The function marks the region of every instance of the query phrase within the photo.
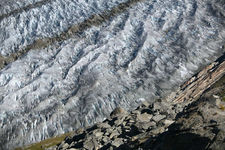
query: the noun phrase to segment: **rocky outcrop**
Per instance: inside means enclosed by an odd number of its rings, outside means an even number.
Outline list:
[[[109,118],[102,122],[90,127],[77,130],[72,136],[68,137],[59,145],[49,148],[49,150],[59,150],[72,149],[70,150],[80,149],[84,150],[99,149],[103,150],[108,149],[144,149],[159,150],[202,150],[206,149],[211,150],[225,150],[225,129],[224,125],[225,115],[225,68],[224,56],[222,57],[216,62],[209,66],[183,85],[183,92],[172,102],[159,99],[152,103],[145,102],[135,110],[128,112],[121,108],[116,108],[111,114]],[[192,97],[185,100],[186,96]]]
[[[88,128],[75,131],[74,135],[65,139],[61,144],[56,147],[49,148],[52,150],[57,149],[89,149],[87,150],[96,149],[130,149],[135,148],[140,145],[146,142],[149,138],[153,138],[157,135],[166,131],[169,125],[173,123],[175,118],[175,113],[180,112],[179,105],[171,105],[167,103],[157,99],[157,102],[150,104],[148,102],[144,102],[141,106],[134,110],[129,113],[121,108],[117,108],[111,113],[111,117],[102,122]]]
[[[225,113],[224,109],[225,103],[219,96],[215,95],[210,97],[204,97],[188,106],[182,111],[182,105],[172,105],[159,100],[155,103],[151,104],[145,102],[135,110],[129,113],[120,108],[115,109],[112,113],[111,118],[107,119],[102,123],[97,124],[91,127],[84,129],[80,129],[75,132],[73,136],[66,138],[60,145],[49,148],[49,150],[82,149],[94,150],[99,149],[103,150],[108,149],[138,149],[167,150],[177,150],[181,149],[186,150],[201,150],[205,149],[220,150],[225,150],[225,129],[224,125]]]
[[[201,100],[195,102],[186,108],[185,111],[178,115],[176,122],[169,127],[168,131],[156,137],[157,138],[150,139],[143,145],[144,149],[161,150],[178,150],[182,149],[187,150],[203,150],[207,149],[214,150],[225,150],[225,125],[224,127],[225,111],[221,108],[225,102],[219,102],[218,104],[218,99],[214,100],[206,98],[202,98]]]
[[[172,102],[172,101],[176,103],[181,102],[190,102],[195,100],[199,98],[206,89],[207,89],[214,83],[219,79],[225,74],[225,54],[222,56],[213,63],[206,67],[201,71],[183,84],[176,92],[172,92],[167,98],[167,100]]]
[[[171,150],[177,149],[192,150],[201,150],[206,149],[221,150],[225,150],[225,129],[224,124],[225,114],[224,107],[225,103],[218,96],[214,95],[213,97],[204,97],[185,108],[184,111],[180,111],[181,105],[170,105],[162,101],[158,101],[153,104],[144,103],[135,110],[129,113],[122,111],[117,111],[123,109],[119,108],[112,112],[113,116],[102,123],[97,124],[91,127],[84,129],[80,129],[75,132],[73,136],[67,138],[58,146],[50,148],[49,150],[81,149],[89,149],[87,150],[96,149],[136,149]],[[176,112],[181,112],[175,117]]]

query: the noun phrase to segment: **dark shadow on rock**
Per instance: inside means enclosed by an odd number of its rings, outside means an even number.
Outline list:
[[[103,123],[107,123],[111,126],[113,126],[115,121],[118,119],[116,117],[110,120],[111,119],[108,119],[104,120]]]
[[[129,149],[130,150],[135,150],[139,148],[141,148],[144,150],[206,150],[208,145],[210,144],[210,139],[205,137],[202,137],[199,135],[191,133],[181,133],[179,134],[166,132],[162,134],[155,138],[151,138],[144,143],[143,144],[139,144],[136,142],[128,143],[124,144],[117,148],[117,150]]]
[[[205,137],[200,137],[202,136],[192,133],[181,133],[175,134],[177,133],[171,133],[167,132],[158,136],[155,140],[149,139],[145,144],[144,142],[143,148],[145,149],[164,150],[205,150],[210,143],[210,139]]]
[[[109,142],[107,145],[105,145],[98,150],[107,150],[112,146]]]
[[[141,133],[137,127],[133,125],[130,126],[130,131],[126,132],[123,128],[122,133],[117,137],[120,138],[126,138],[130,137],[135,136]]]
[[[72,140],[66,141],[69,145],[70,144],[74,141],[80,141],[80,140],[85,138],[86,134],[84,133],[77,135],[72,138]]]
[[[150,109],[143,109],[142,111],[141,109],[141,114],[145,113],[150,114],[152,114],[154,112]]]
[[[88,133],[98,128],[97,125],[95,125],[87,129],[86,130]]]
[[[203,97],[198,100],[191,103],[187,106],[185,107],[183,111],[180,112],[176,115],[175,120],[177,120],[179,118],[184,118],[182,117],[187,118],[188,118],[188,117],[191,113],[192,112],[196,112],[198,108],[197,106],[201,103],[205,101],[207,101],[207,99]]]
[[[83,142],[79,142],[75,144],[70,148],[76,148],[74,149],[83,148],[84,144],[83,146]]]

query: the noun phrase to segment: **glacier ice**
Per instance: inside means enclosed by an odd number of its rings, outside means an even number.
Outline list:
[[[67,35],[68,29],[80,25],[91,17],[105,16],[102,22],[89,25],[77,36],[66,36],[44,47],[31,49],[24,55],[6,66],[0,72],[0,148],[8,149],[42,140],[49,137],[64,133],[83,126],[87,126],[104,119],[117,105],[129,109],[133,109],[144,99],[151,101],[157,98],[164,97],[207,64],[213,61],[225,51],[222,47],[225,43],[225,6],[223,1],[209,0],[113,0],[106,1],[102,0],[97,1],[93,0],[26,0],[22,1],[18,0],[2,0],[0,4],[0,54],[5,57],[17,52],[38,40],[54,39],[59,35]],[[125,4],[126,9],[117,13],[106,13],[121,8],[121,3]]]

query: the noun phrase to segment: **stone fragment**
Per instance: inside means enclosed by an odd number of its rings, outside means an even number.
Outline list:
[[[89,150],[93,150],[98,148],[99,146],[95,138],[91,139],[93,140],[85,141],[84,144],[84,148],[88,149]]]
[[[105,133],[106,134],[104,135],[109,134],[113,132],[113,129],[112,128],[108,128]]]
[[[158,122],[163,119],[166,118],[166,115],[155,115],[155,117],[154,115],[152,119],[156,122]]]
[[[165,130],[165,128],[163,127],[158,127],[150,131],[153,135],[156,135],[164,132]]]
[[[101,123],[97,125],[99,128],[110,128],[111,126],[107,123],[103,122],[105,123]]]
[[[131,141],[135,141],[139,143],[137,144],[142,144],[143,143],[149,139],[150,135],[147,134],[149,133],[142,133],[140,134],[139,134],[135,136],[134,135],[131,139]]]
[[[166,120],[168,119],[164,120],[164,124],[168,126],[172,124],[173,123],[175,122],[172,120]]]
[[[145,107],[149,107],[150,104],[148,103],[150,102],[144,101],[143,100],[142,106]]]
[[[117,126],[123,123],[123,122],[125,118],[125,116],[121,116],[123,117],[117,117],[117,120],[114,121],[114,124]]]
[[[160,103],[156,102],[154,103],[153,104],[153,108],[152,106],[153,111],[156,111],[161,109],[161,107]]]
[[[135,110],[131,111],[131,114],[136,114],[134,115],[140,114],[140,111],[138,110]]]
[[[105,132],[104,135],[107,136],[111,133],[108,132]]]
[[[114,130],[110,135],[110,139],[116,136],[120,135],[118,131],[116,130]]]
[[[122,133],[122,129],[120,125],[119,128],[118,126],[116,130],[121,134]]]
[[[126,126],[127,122],[125,120],[122,124],[123,127]]]
[[[127,111],[122,108],[118,107],[116,108],[111,112],[110,117],[112,118],[123,115],[123,114],[127,114]]]
[[[129,120],[131,117],[131,115],[129,115],[125,117],[125,120]]]
[[[66,149],[70,146],[69,145],[68,143],[65,143],[61,145],[61,149],[65,150]]]
[[[82,134],[84,132],[84,128],[80,128],[76,130],[75,133],[78,134]]]
[[[132,123],[136,122],[132,119],[131,119],[127,122]]]
[[[98,132],[94,133],[96,137],[100,137],[104,134],[101,132]]]
[[[110,138],[106,136],[105,135],[102,139],[102,140],[104,143],[108,143],[110,140]]]
[[[111,144],[116,147],[118,147],[123,144],[123,139],[121,138],[116,138],[114,141],[113,140]]]
[[[145,130],[146,130],[156,125],[156,123],[152,121],[150,122],[145,122],[141,123],[141,128]]]
[[[91,141],[86,142],[84,144],[84,148],[88,149],[89,150],[93,150],[94,148],[94,143]]]
[[[148,122],[152,119],[152,115],[145,113],[143,114],[141,114],[137,115],[137,117],[138,121],[143,122]]]

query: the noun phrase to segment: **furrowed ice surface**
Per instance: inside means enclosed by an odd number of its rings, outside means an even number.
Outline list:
[[[47,47],[39,49],[31,49],[27,54],[8,65],[0,71],[0,148],[10,149],[14,147],[42,140],[49,137],[67,132],[82,126],[90,125],[98,121],[102,121],[117,105],[129,109],[135,108],[143,99],[150,100],[165,96],[194,74],[205,65],[213,61],[224,52],[225,36],[225,6],[223,1],[184,0],[138,0],[133,3],[115,0],[98,2],[89,0],[77,1],[68,0],[44,1],[38,5],[22,9],[31,3],[35,4],[40,1],[17,1],[18,6],[3,10],[1,14],[11,13],[13,15],[3,15],[0,24],[0,53],[5,56],[20,50],[38,39],[53,38],[62,32],[66,32],[69,27],[78,25],[95,13],[104,16],[106,11],[116,10],[120,3],[125,2],[127,9],[104,19],[98,24],[89,25],[79,36],[72,36],[48,45]],[[20,8],[22,11],[13,11]]]
[[[71,0],[37,0],[32,2],[28,0],[24,1],[20,0],[12,0],[0,2],[0,4],[3,3],[1,15],[0,16],[1,23],[0,24],[1,28],[0,29],[1,34],[0,37],[0,55],[6,56],[30,44],[38,39],[47,37],[51,37],[69,28],[71,25],[79,23],[83,21],[92,15],[102,13],[103,10],[106,10],[111,8],[122,2],[126,2],[128,0],[112,0],[106,1],[102,0],[97,2],[94,0],[81,0],[77,1]],[[11,7],[12,11],[9,11]]]

